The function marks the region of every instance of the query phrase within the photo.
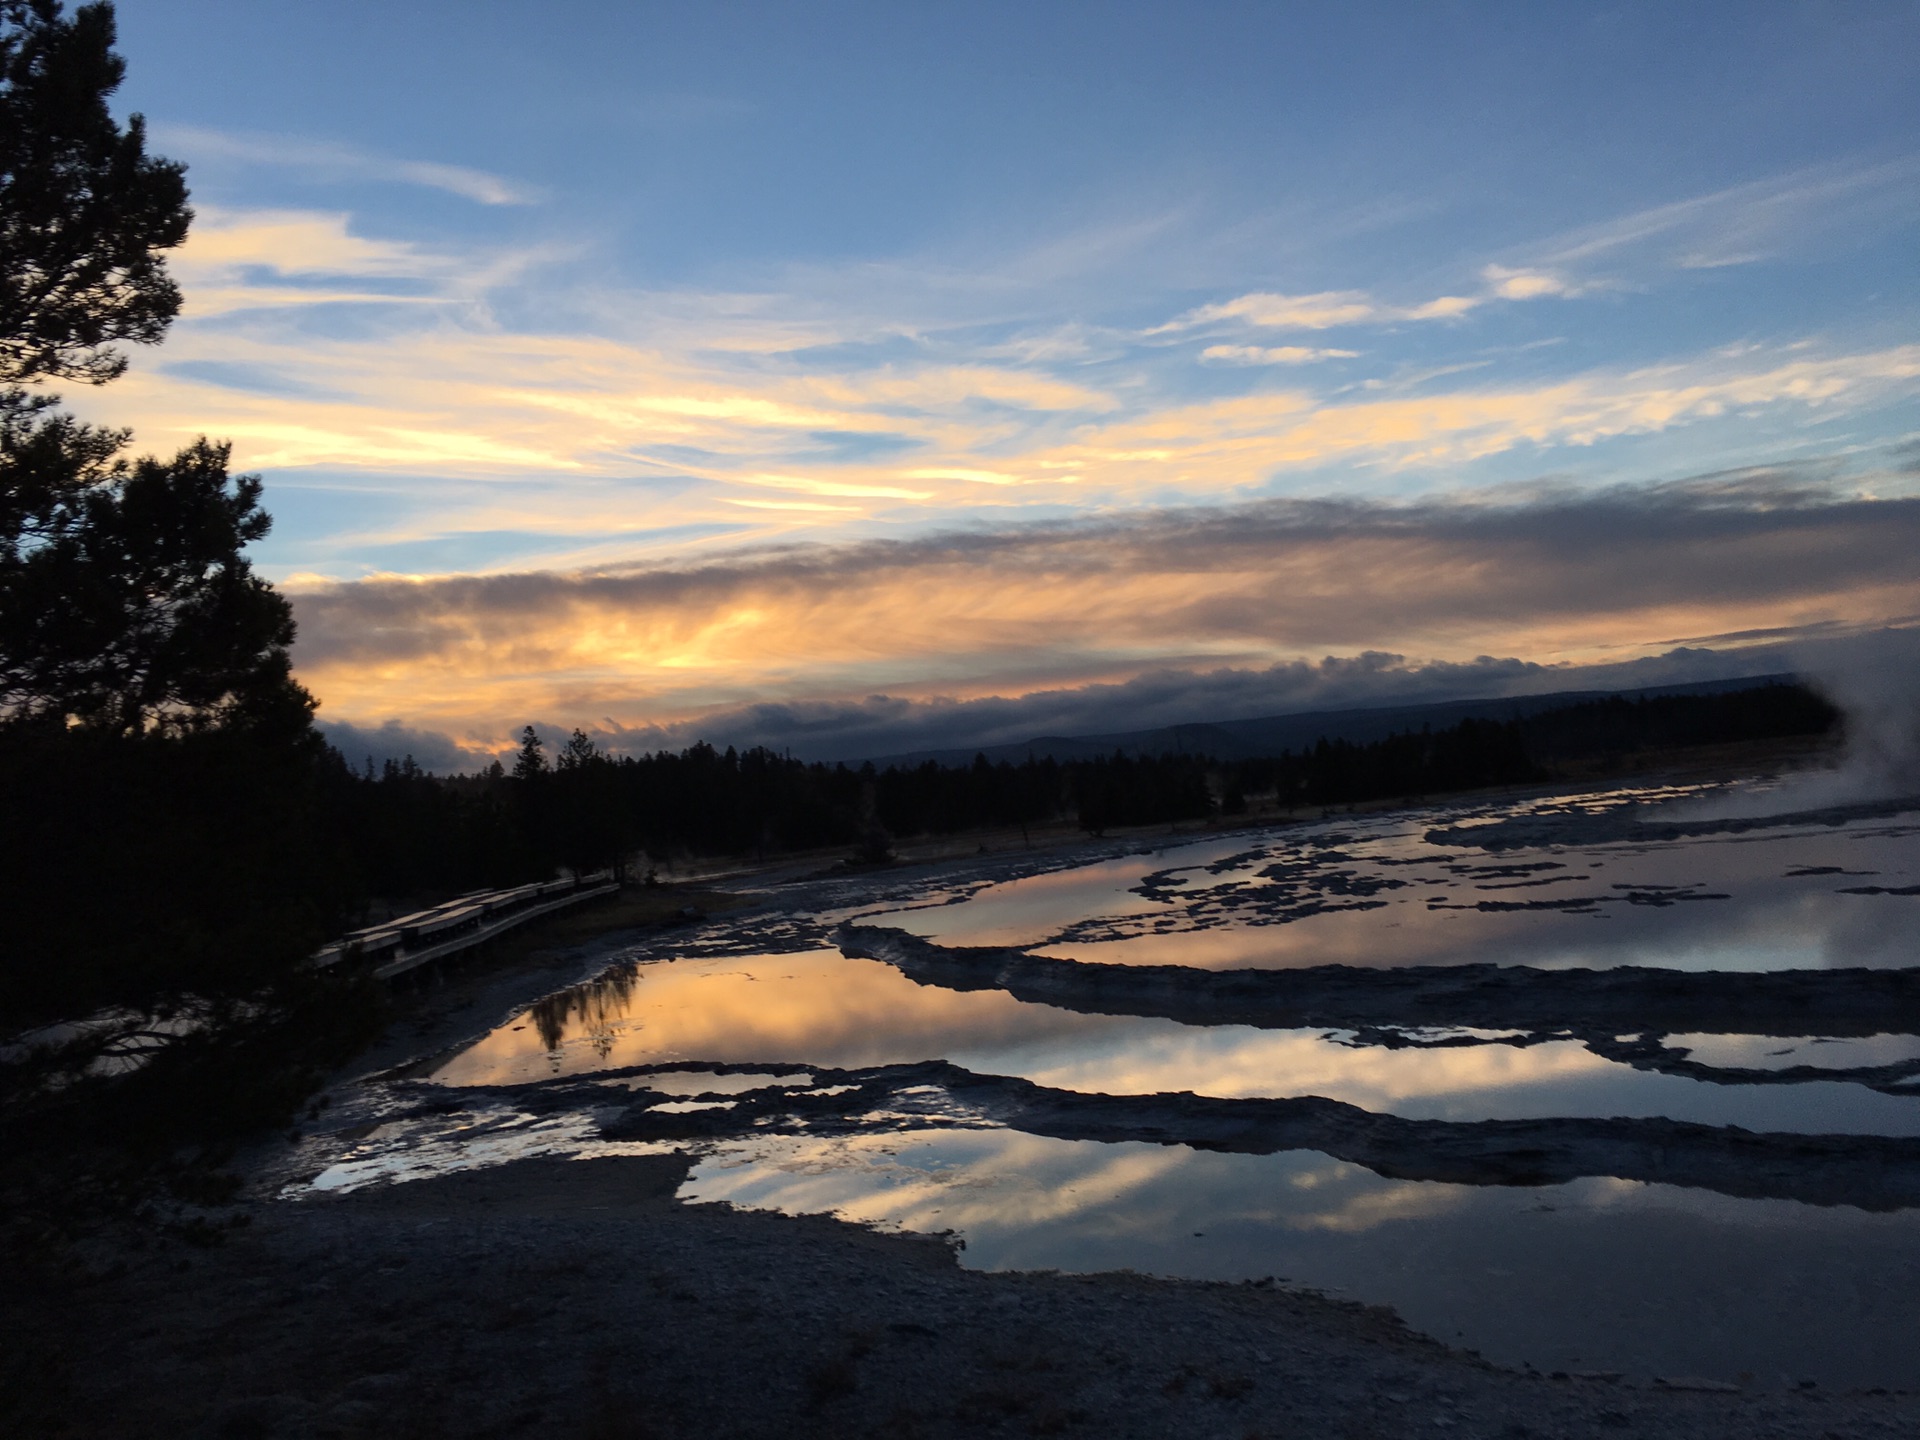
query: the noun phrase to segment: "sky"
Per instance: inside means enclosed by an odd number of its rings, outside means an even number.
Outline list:
[[[342,745],[461,766],[500,749],[527,722],[632,749],[712,739],[833,758],[1306,708],[1767,670],[1823,638],[1920,620],[1920,9],[1908,4],[708,4],[119,0],[124,112],[145,113],[155,150],[186,163],[198,220],[171,267],[187,294],[183,318],[114,385],[65,398],[158,451],[207,435],[232,441],[236,468],[262,475],[276,528],[254,557],[297,608],[296,666]]]

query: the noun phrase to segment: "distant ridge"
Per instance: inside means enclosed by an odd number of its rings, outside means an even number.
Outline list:
[[[1024,742],[906,752],[871,758],[877,768],[917,766],[931,760],[943,766],[970,765],[978,754],[990,761],[1018,763],[1027,759],[1084,760],[1120,752],[1130,755],[1174,753],[1202,754],[1222,760],[1250,759],[1309,748],[1322,738],[1366,743],[1425,726],[1444,728],[1469,718],[1510,721],[1569,705],[1615,697],[1631,700],[1659,696],[1728,693],[1778,684],[1798,684],[1799,676],[1784,673],[1616,690],[1593,689],[1405,705],[1297,712],[1246,719],[1185,724],[1136,731],[1080,736],[1040,736]]]

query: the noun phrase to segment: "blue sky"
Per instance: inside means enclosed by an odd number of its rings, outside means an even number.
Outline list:
[[[1022,565],[1087,565],[1089,536],[1307,500],[1406,508],[1431,527],[1464,506],[1567,514],[1567,494],[1743,480],[1738,504],[1761,513],[1816,486],[1824,504],[1905,503],[1920,394],[1920,8],[1884,5],[369,5],[120,0],[125,107],[146,113],[159,150],[186,161],[201,221],[175,265],[189,304],[169,340],[112,389],[68,398],[161,448],[209,431],[265,478],[278,527],[258,557],[303,608],[302,671],[336,719],[433,727],[483,750],[526,719],[684,735],[733,723],[745,705],[973,701],[1386,650],[1416,669],[1494,656],[1549,667],[1631,662],[1678,637],[1899,622],[1920,609],[1897,575],[1855,588],[1782,558],[1777,593],[1590,602],[1586,624],[1541,623],[1548,599],[1503,617],[1443,586],[1378,612],[1372,637],[1279,620],[1265,636],[1206,620],[1264,569],[1188,555],[1177,575],[1136,547],[1103,571],[1114,592],[1190,619],[1148,635],[1088,624],[1086,598],[959,563],[956,536],[1021,534]],[[1379,558],[1332,561],[1292,531],[1269,565],[1380,590]],[[636,578],[615,600],[575,587],[563,612],[513,606],[528,579]],[[378,656],[337,638],[338,616],[407,640]],[[916,573],[900,559],[931,543],[945,559]],[[848,567],[904,577],[881,595]]]

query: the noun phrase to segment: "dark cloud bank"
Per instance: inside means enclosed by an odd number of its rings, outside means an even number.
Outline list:
[[[888,578],[936,572],[1072,574],[1271,569],[1277,593],[1209,600],[1161,617],[1168,635],[1318,635],[1348,653],[1260,668],[1160,669],[1127,681],[972,700],[859,699],[748,705],[666,727],[586,726],[612,749],[629,752],[710,743],[773,746],[809,759],[855,759],[1313,710],[1681,683],[1806,669],[1808,657],[1862,625],[1826,622],[1667,640],[1664,653],[1613,665],[1547,666],[1516,657],[1423,663],[1365,647],[1365,636],[1393,632],[1410,612],[1447,619],[1604,615],[1652,606],[1754,609],[1802,599],[1815,614],[1828,599],[1870,591],[1912,595],[1920,585],[1920,500],[1845,494],[1795,474],[1772,470],[1609,492],[1410,503],[1295,501],[853,545],[763,550],[679,570],[465,577],[426,583],[365,582],[299,596],[300,657],[403,661],[482,630],[506,632],[524,615],[722,601],[729,594],[790,594],[811,603]],[[404,747],[431,769],[457,768],[475,757],[448,737],[389,724],[378,729],[326,726],[345,751],[380,758]],[[1344,566],[1359,578],[1304,594],[1284,577]],[[540,728],[559,735],[579,719],[545,715]],[[1881,612],[1872,623],[1900,626],[1920,616]]]
[[[969,700],[916,700],[878,695],[855,700],[753,705],[716,712],[684,725],[627,727],[601,722],[580,727],[613,752],[635,754],[706,741],[718,747],[763,745],[808,759],[853,761],[1020,744],[1043,736],[1084,736],[1297,712],[1405,705],[1578,690],[1627,689],[1781,673],[1793,669],[1794,656],[1786,646],[1772,645],[1732,651],[1685,646],[1658,656],[1613,665],[1559,667],[1490,656],[1465,664],[1411,664],[1402,656],[1379,652],[1276,665],[1267,669],[1162,670],[1126,682]],[[356,765],[410,756],[425,769],[448,772],[484,766],[492,757],[443,733],[407,727],[394,720],[375,728],[323,720],[319,728]],[[570,724],[544,720],[535,725],[551,746],[566,738]]]
[[[393,719],[373,728],[321,718],[317,723],[320,730],[356,769],[369,763],[377,768],[389,761],[398,763],[409,757],[422,768],[438,773],[454,773],[486,766],[491,757],[476,750],[464,749],[454,738],[444,733],[408,727]]]

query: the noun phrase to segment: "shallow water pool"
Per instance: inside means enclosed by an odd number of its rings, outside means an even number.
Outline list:
[[[1700,797],[1671,789],[1468,806],[1008,859],[874,878],[630,950],[602,975],[509,1018],[439,1064],[432,1077],[456,1105],[394,1115],[316,1182],[333,1188],[529,1154],[695,1152],[684,1197],[954,1233],[981,1268],[1112,1269],[1225,1280],[1273,1276],[1396,1308],[1414,1326],[1507,1363],[1784,1383],[1920,1386],[1920,1085],[1920,993],[1901,974],[1919,958],[1920,828],[1907,812],[1674,833],[1639,821]],[[1398,985],[1391,1021],[1312,1024],[1315,989],[1339,975],[1348,997]],[[1427,975],[1490,976],[1479,1019],[1419,1020]],[[834,941],[839,922],[891,927],[936,942],[933,965]],[[1745,1028],[1710,1011],[1765,984],[1787,998]],[[1209,1019],[1194,997],[1216,982],[1252,989],[1231,1023]],[[1013,981],[999,959],[937,948],[986,945],[1052,962]],[[1593,993],[1599,1008],[1560,1014],[1538,997]],[[1599,1023],[1593,1014],[1685,1014],[1685,1021]],[[1259,985],[1293,986],[1264,1020]]]

